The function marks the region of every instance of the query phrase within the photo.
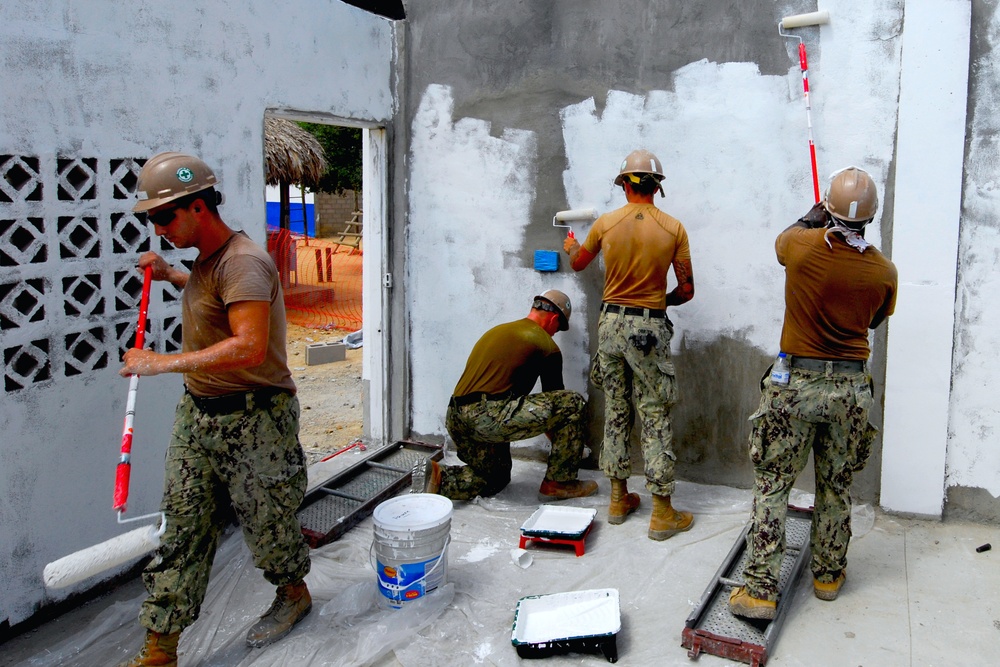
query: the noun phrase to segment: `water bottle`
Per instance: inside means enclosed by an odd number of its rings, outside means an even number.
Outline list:
[[[773,364],[770,377],[772,385],[788,385],[790,378],[790,365],[786,353],[780,352]]]

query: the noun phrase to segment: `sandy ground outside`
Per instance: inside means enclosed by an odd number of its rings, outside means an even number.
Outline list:
[[[346,360],[315,365],[306,365],[306,346],[315,343],[339,342],[350,332],[340,330],[307,328],[289,323],[287,338],[288,363],[297,386],[301,410],[300,427],[300,440],[310,464],[350,444],[363,435],[363,386],[361,381],[363,348],[346,350]]]

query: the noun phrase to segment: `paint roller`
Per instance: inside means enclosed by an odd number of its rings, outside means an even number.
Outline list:
[[[99,573],[127,563],[157,548],[166,527],[165,513],[159,512],[128,519],[121,518],[126,510],[129,486],[131,449],[138,375],[132,374],[130,379],[121,445],[120,459],[117,466],[113,502],[113,509],[117,512],[119,525],[159,518],[159,524],[143,526],[106,541],[71,554],[46,565],[43,572],[44,584],[50,588],[62,588],[75,584]],[[143,348],[152,273],[152,266],[147,266],[145,270],[135,342],[135,347]]]
[[[818,203],[821,199],[817,166],[815,146],[812,131],[810,94],[809,89],[807,52],[802,38],[795,35],[787,34],[783,30],[826,24],[830,21],[829,11],[822,10],[814,12],[784,17],[778,22],[778,30],[780,35],[787,38],[794,38],[799,40],[799,58],[803,81],[804,98],[806,107],[808,138],[815,201]]]
[[[553,226],[567,229],[567,236],[570,238],[575,238],[575,234],[569,224],[558,224],[558,223],[574,221],[589,221],[597,218],[597,211],[595,207],[587,208],[566,210],[557,212],[553,218]]]

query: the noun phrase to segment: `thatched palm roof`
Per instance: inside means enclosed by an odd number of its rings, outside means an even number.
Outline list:
[[[327,167],[322,147],[315,137],[292,122],[281,118],[265,117],[265,134],[266,184],[271,185],[280,185],[286,183],[310,185],[319,181]]]

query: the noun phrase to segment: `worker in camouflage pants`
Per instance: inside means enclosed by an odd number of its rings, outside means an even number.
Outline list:
[[[682,223],[653,204],[656,192],[662,193],[663,167],[657,157],[647,150],[635,150],[625,158],[613,183],[623,189],[627,204],[598,218],[581,246],[572,235],[567,237],[563,245],[574,271],[582,271],[603,251],[606,269],[602,304],[598,328],[598,350],[590,375],[595,386],[604,390],[606,398],[604,436],[599,465],[611,481],[611,497],[608,512],[608,523],[619,525],[640,506],[639,494],[627,492],[627,480],[631,476],[630,443],[633,422],[637,414],[641,427],[641,441],[646,486],[654,500],[647,536],[654,540],[664,540],[693,527],[694,515],[673,508],[674,462],[670,409],[678,400],[676,376],[669,352],[673,329],[666,308],[686,303],[694,297],[694,280],[688,236]],[[673,290],[667,291],[671,268],[677,283]]]
[[[287,635],[311,611],[311,596],[304,579],[310,568],[309,551],[295,514],[303,498],[307,481],[305,459],[298,439],[299,411],[296,388],[287,364],[285,311],[280,276],[269,254],[245,234],[228,227],[218,212],[222,199],[214,172],[198,157],[168,151],[149,158],[138,175],[135,214],[174,247],[198,249],[190,271],[174,267],[156,252],[143,253],[137,262],[153,281],[165,281],[181,292],[182,326],[181,352],[169,354],[136,347],[124,352],[122,376],[183,373],[185,390],[177,408],[165,465],[165,483],[161,509],[167,517],[161,543],[142,576],[148,592],[138,619],[146,631],[144,645],[123,667],[176,667],[180,633],[197,619],[206,591],[212,563],[230,504],[235,510],[256,565],[277,589],[272,605],[248,631],[245,643],[258,649]]]
[[[812,452],[815,464],[815,497],[810,540],[814,595],[821,600],[835,601],[846,579],[847,554],[851,533],[851,483],[854,474],[866,465],[877,429],[867,421],[875,399],[867,362],[870,352],[867,333],[893,314],[898,276],[894,264],[864,239],[864,227],[875,218],[878,202],[875,184],[866,172],[851,166],[834,174],[824,200],[779,235],[775,245],[778,262],[785,266],[785,311],[780,347],[790,360],[788,374],[768,372],[762,381],[760,408],[751,417],[750,456],[755,476],[753,505],[743,577],[745,585],[732,589],[729,600],[730,612],[748,618],[773,619],[780,603],[779,577],[785,553],[785,524],[789,492]]]
[[[560,290],[549,290],[534,298],[528,317],[494,327],[481,336],[473,348],[450,400],[446,416],[446,428],[455,444],[457,456],[467,465],[441,465],[429,459],[419,461],[414,465],[412,491],[441,494],[457,501],[497,494],[510,483],[512,466],[510,442],[546,434],[552,443],[547,469],[538,494],[541,500],[557,500],[587,496],[597,492],[597,482],[577,480],[577,476],[585,444],[585,400],[579,393],[563,389],[562,354],[552,337],[555,332],[567,330],[571,311],[570,299]],[[540,379],[542,393],[529,393]]]

